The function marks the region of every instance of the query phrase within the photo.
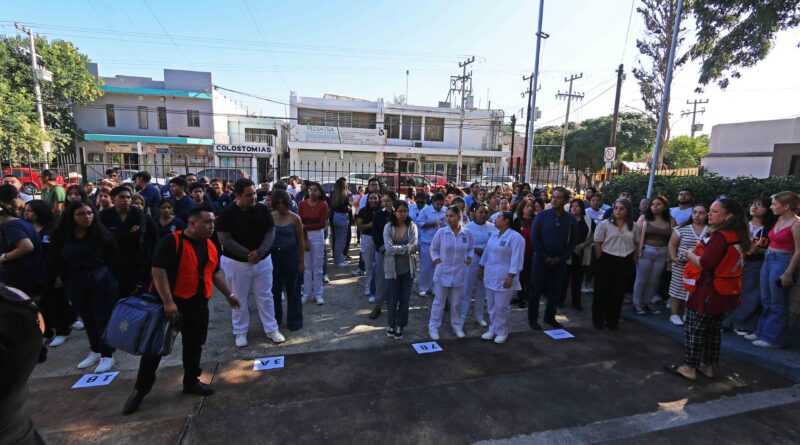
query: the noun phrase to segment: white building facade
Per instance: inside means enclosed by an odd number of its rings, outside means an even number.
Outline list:
[[[316,167],[336,169],[344,165],[354,173],[359,170],[440,175],[455,180],[459,141],[460,109],[383,103],[382,99],[371,101],[327,94],[322,98],[300,97],[293,93],[290,97],[291,113],[291,133],[288,144],[290,159],[290,168],[295,175]],[[465,111],[462,158],[462,178],[470,178],[488,170],[504,167],[511,150],[500,142],[504,112],[497,110],[472,110]]]
[[[760,178],[774,176],[800,175],[800,118],[715,125],[712,129],[710,141],[709,153],[702,160],[701,164],[706,171],[728,177],[749,176]]]

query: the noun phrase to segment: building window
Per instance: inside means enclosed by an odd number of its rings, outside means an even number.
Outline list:
[[[421,140],[422,117],[416,116],[402,116],[402,133],[401,138],[405,140],[412,140],[417,141]]]
[[[157,107],[158,121],[158,125],[160,130],[167,130],[167,116],[166,107]]]
[[[354,112],[352,115],[352,124],[353,128],[376,129],[376,114],[370,113],[361,113]]]
[[[310,125],[325,126],[325,112],[321,110],[317,110],[298,108],[298,125]]]
[[[394,139],[400,139],[400,115],[385,115],[384,120],[384,128],[386,132],[387,138]]]
[[[443,142],[444,138],[444,125],[445,121],[444,118],[438,118],[426,117],[425,122],[425,141],[434,141]]]
[[[259,143],[272,144],[277,130],[254,128],[245,128],[244,131],[245,142],[255,143]]]
[[[353,126],[353,112],[329,111],[325,111],[325,126],[338,127],[345,127],[349,128]]]
[[[114,105],[112,104],[106,104],[106,112],[107,126],[110,127],[114,127],[116,126],[115,119],[115,114]]]
[[[187,126],[190,127],[200,127],[200,120],[199,111],[197,110],[187,110]]]
[[[138,118],[138,125],[139,129],[148,129],[148,108],[145,106],[137,106]]]

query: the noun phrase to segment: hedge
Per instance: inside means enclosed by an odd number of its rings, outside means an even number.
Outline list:
[[[655,176],[653,196],[660,195],[666,196],[670,203],[676,203],[678,192],[684,188],[692,191],[695,201],[709,204],[721,194],[739,200],[743,205],[747,205],[755,199],[764,196],[769,196],[775,193],[786,190],[800,192],[800,176],[790,176],[784,177],[774,176],[762,179],[750,177],[727,178],[714,174],[706,174],[702,176]],[[633,173],[614,177],[603,187],[602,191],[605,201],[610,203],[618,196],[621,189],[630,188],[634,196],[634,205],[638,205],[638,200],[646,197],[648,182],[648,174]]]

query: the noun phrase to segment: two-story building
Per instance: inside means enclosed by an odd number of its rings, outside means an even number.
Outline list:
[[[447,176],[449,180],[455,180],[457,165],[461,111],[448,106],[434,107],[384,103],[383,99],[371,101],[329,94],[322,98],[302,97],[292,93],[290,97],[291,113],[291,135],[288,143],[291,172],[300,175],[316,168],[335,170],[336,175],[343,169],[351,171],[416,173]],[[511,152],[502,144],[500,139],[504,113],[499,110],[470,109],[465,112],[462,149],[462,180],[476,176],[487,169],[503,167]]]
[[[244,170],[250,177],[259,182],[274,180],[275,163],[279,154],[285,152],[286,133],[289,127],[281,120],[250,115],[229,114],[225,113],[219,117],[220,122],[215,125],[214,142],[215,167],[226,169],[234,168]]]

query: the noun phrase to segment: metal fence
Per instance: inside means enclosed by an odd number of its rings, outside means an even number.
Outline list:
[[[466,187],[474,181],[487,188],[524,180],[524,171],[517,166],[503,168],[484,165],[478,171],[464,172],[458,178],[453,169],[444,167],[441,171],[418,171],[393,160],[388,160],[382,164],[363,162],[294,161],[282,156],[276,156],[272,158],[230,157],[219,158],[178,156],[119,156],[112,162],[88,162],[73,154],[55,156],[47,166],[59,175],[57,181],[64,184],[94,182],[105,178],[107,169],[116,169],[118,180],[129,182],[137,171],[146,170],[153,176],[153,182],[164,184],[171,173],[183,174],[194,173],[199,177],[216,178],[233,181],[241,177],[251,177],[257,182],[273,182],[281,179],[286,180],[292,175],[330,185],[340,177],[346,177],[353,186],[366,185],[369,178],[378,177],[390,189],[395,190],[410,187],[422,187],[425,183],[434,186],[449,184]],[[590,186],[596,186],[607,180],[605,171],[595,172],[570,168],[566,165],[562,171],[556,163],[548,166],[534,166],[530,180],[532,187],[563,186],[579,192]],[[3,175],[14,174],[21,180],[25,193],[34,194],[41,190],[40,172],[45,168],[44,162],[12,162],[0,160]],[[637,168],[636,164],[619,162],[608,172],[610,177],[630,173],[649,173],[648,168]],[[664,169],[657,170],[658,175],[695,176],[703,174],[701,169]]]

